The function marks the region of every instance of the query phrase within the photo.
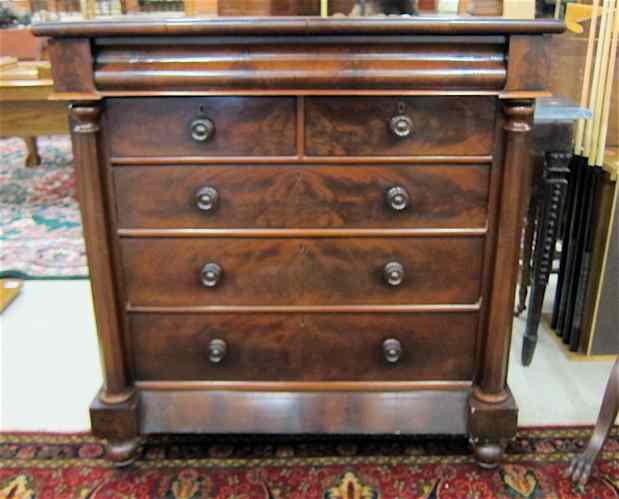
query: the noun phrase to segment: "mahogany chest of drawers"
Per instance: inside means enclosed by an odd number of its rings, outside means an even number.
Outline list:
[[[517,424],[517,408],[506,382],[514,290],[525,183],[528,174],[527,145],[535,97],[544,95],[544,33],[560,32],[562,25],[553,21],[526,22],[497,19],[336,19],[290,18],[69,23],[37,26],[35,32],[49,37],[57,98],[72,101],[70,116],[81,203],[105,381],[91,408],[93,432],[109,439],[109,457],[121,463],[130,459],[140,435],[163,432],[280,433],[419,433],[468,434],[480,464],[496,465]]]

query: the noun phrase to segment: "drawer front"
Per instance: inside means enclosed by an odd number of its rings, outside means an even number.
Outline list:
[[[479,298],[483,237],[470,238],[389,238],[247,239],[226,238],[182,239],[125,239],[121,242],[129,300],[132,304],[160,306],[279,305],[422,304],[475,303]],[[218,280],[212,271],[205,286],[203,270],[208,263],[216,263],[220,269]]]
[[[369,167],[303,167],[191,166],[157,167],[153,166],[116,168],[114,172],[119,224],[125,228],[339,228],[432,228],[485,227],[487,215],[489,166],[429,166]]]
[[[106,112],[110,134],[109,141],[112,156],[120,157],[221,156],[287,156],[296,154],[296,104],[294,98],[282,97],[214,97],[184,98],[160,98],[107,99]]]
[[[381,381],[470,380],[473,374],[474,350],[478,316],[471,312],[446,314],[323,314],[193,315],[160,315],[136,314],[131,316],[131,334],[135,356],[136,379],[141,380],[289,381]]]
[[[310,156],[397,156],[450,155],[487,155],[492,154],[496,105],[493,97],[477,96],[455,97],[412,97],[408,98],[388,97],[321,97],[306,99],[305,132],[306,154]]]

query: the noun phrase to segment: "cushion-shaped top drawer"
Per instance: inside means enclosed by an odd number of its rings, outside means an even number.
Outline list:
[[[290,156],[296,154],[296,100],[292,97],[168,97],[164,98],[142,98],[120,99],[114,98],[106,100],[106,115],[108,124],[110,149],[112,157],[169,157],[232,156],[250,157],[261,156]]]
[[[114,172],[119,225],[124,228],[432,228],[486,227],[490,167],[485,165],[361,166],[210,166],[141,166],[116,168]]]
[[[476,312],[459,313],[389,314],[210,314],[200,315],[132,314],[130,323],[137,379],[144,381],[272,381],[316,382],[321,381],[375,381],[470,380],[473,375],[475,340],[478,317]]]
[[[491,96],[464,96],[424,97],[320,97],[305,98],[305,151],[308,156],[464,156],[492,154],[493,145],[496,100]]]

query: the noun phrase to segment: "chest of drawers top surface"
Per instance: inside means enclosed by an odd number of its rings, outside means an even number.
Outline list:
[[[544,34],[562,30],[561,23],[468,18],[354,19],[287,18],[103,22],[41,25],[34,32],[49,36],[57,98],[72,100],[71,121],[80,197],[106,383],[92,406],[93,430],[111,440],[111,456],[126,459],[138,433],[169,432],[469,433],[481,461],[489,464],[501,457],[501,441],[515,432],[517,409],[506,381],[522,202],[528,170],[527,145],[535,97],[544,95]]]

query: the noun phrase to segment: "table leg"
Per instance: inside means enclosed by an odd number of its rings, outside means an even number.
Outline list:
[[[37,137],[26,137],[24,139],[26,146],[27,150],[27,154],[25,164],[28,167],[34,167],[40,165],[41,159],[38,153],[37,142]]]
[[[523,238],[522,247],[521,264],[519,278],[518,302],[514,314],[515,316],[519,316],[526,308],[526,303],[531,276],[531,258],[536,224],[537,206],[538,206],[536,193],[532,191],[529,202]]]
[[[542,211],[537,230],[536,243],[533,267],[533,281],[529,302],[529,312],[527,318],[525,334],[523,340],[522,363],[525,367],[531,363],[537,342],[539,326],[545,292],[553,262],[560,218],[563,207],[567,185],[568,165],[571,154],[552,152],[547,154],[544,165],[543,180],[543,200]]]

